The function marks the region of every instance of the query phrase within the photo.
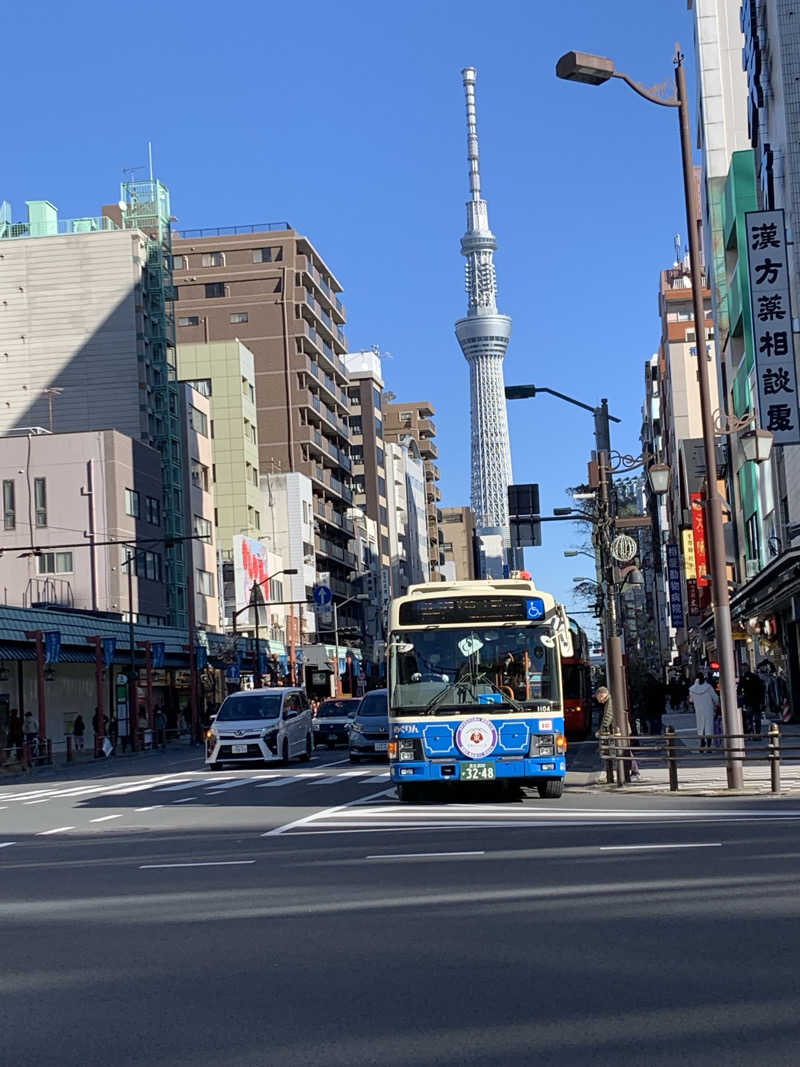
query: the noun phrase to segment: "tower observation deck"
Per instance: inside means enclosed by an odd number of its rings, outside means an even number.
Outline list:
[[[467,230],[461,241],[461,252],[465,256],[466,288],[468,299],[467,316],[456,320],[455,333],[470,370],[471,446],[471,504],[476,516],[476,526],[508,528],[508,508],[507,491],[511,478],[511,461],[503,376],[503,361],[511,334],[511,318],[498,312],[496,277],[493,256],[498,244],[489,227],[487,204],[481,197],[475,94],[476,70],[468,66],[462,72],[466,103],[470,199],[467,203]]]

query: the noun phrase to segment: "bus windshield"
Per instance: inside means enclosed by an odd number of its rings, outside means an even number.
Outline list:
[[[550,629],[539,625],[485,627],[472,625],[461,627],[436,627],[395,632],[390,643],[390,707],[394,714],[441,714],[468,705],[499,703],[512,707],[516,704],[534,701],[559,702],[558,663],[556,649],[547,645]]]

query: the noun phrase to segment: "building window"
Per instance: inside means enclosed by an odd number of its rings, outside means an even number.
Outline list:
[[[309,505],[307,500],[302,500],[302,521],[306,523],[310,522],[310,510]]]
[[[183,255],[174,255],[172,260],[173,270],[179,270],[186,269],[187,265],[187,257]]]
[[[36,527],[47,527],[47,509],[46,482],[46,478],[34,478],[35,521]]]
[[[146,498],[146,510],[145,514],[149,524],[157,526],[160,525],[160,502],[155,498],[148,496]]]
[[[14,530],[16,525],[15,512],[15,485],[13,480],[4,480],[2,493],[3,501],[3,522],[5,530]]]
[[[138,491],[125,488],[125,511],[127,515],[136,518],[140,518],[140,500]]]
[[[193,532],[196,537],[207,539],[211,539],[212,529],[212,525],[210,521],[202,516],[193,515]]]
[[[350,430],[353,435],[362,435],[362,421],[360,416],[353,416],[351,415],[349,420]]]
[[[224,266],[224,255],[220,252],[213,252],[211,253],[206,253],[202,255],[202,267],[217,267]]]
[[[255,392],[253,383],[248,383],[248,396],[251,403],[255,405]]]
[[[206,492],[209,492],[209,469],[206,465],[202,464],[195,460],[192,460],[191,477],[192,485]]]
[[[376,388],[373,388],[373,402],[376,412],[382,412],[382,394],[380,390]]]
[[[212,383],[210,379],[202,379],[190,381],[187,383],[196,391],[202,395],[208,397],[212,396]]]
[[[235,312],[230,315],[230,321],[232,324],[247,323],[248,321],[248,312]]]
[[[199,326],[199,316],[178,317],[178,327],[184,327]]]
[[[197,582],[197,591],[204,596],[213,597],[215,586],[213,573],[198,569],[196,572]]]
[[[223,282],[205,283],[205,298],[221,298],[225,296],[225,285]]]
[[[283,260],[283,250],[282,246],[272,246],[253,250],[253,263],[258,263],[279,262]]]
[[[453,551],[453,544],[449,542],[443,542],[442,547],[443,551],[447,553],[447,552],[452,553]]]
[[[189,405],[189,420],[191,428],[196,432],[204,437],[208,437],[209,433],[208,424],[208,420],[206,414],[192,405]]]
[[[219,523],[218,512],[218,510],[215,506],[214,511],[214,523],[215,527],[218,527]]]
[[[260,513],[256,510],[254,513],[254,525],[257,530],[260,530]]]
[[[73,556],[72,552],[43,552],[37,555],[37,572],[40,574],[50,574],[73,573]]]
[[[351,447],[351,460],[355,463],[363,463],[364,457],[363,446],[360,445]]]
[[[386,507],[380,506],[379,509],[379,521],[382,526],[388,527],[388,513]]]

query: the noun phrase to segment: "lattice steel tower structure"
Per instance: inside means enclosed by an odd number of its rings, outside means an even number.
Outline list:
[[[470,67],[461,70],[466,100],[468,160],[471,198],[467,203],[467,230],[461,241],[461,250],[466,259],[467,316],[458,320],[455,325],[456,335],[470,369],[471,437],[471,504],[476,516],[476,526],[508,528],[508,508],[507,491],[512,475],[503,372],[503,361],[511,334],[511,317],[498,313],[496,277],[493,256],[498,244],[489,227],[487,205],[481,197],[475,98],[476,70]]]

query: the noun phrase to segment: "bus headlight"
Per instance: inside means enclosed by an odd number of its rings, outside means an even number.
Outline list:
[[[530,755],[539,757],[546,756],[554,756],[556,752],[556,738],[560,735],[548,734],[537,734],[532,737],[530,749]]]

